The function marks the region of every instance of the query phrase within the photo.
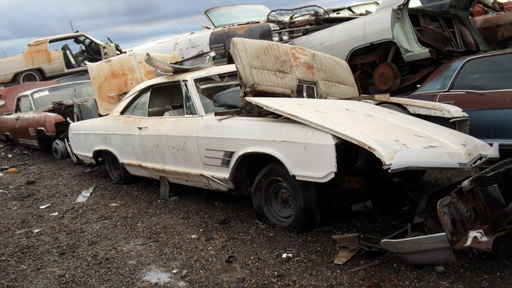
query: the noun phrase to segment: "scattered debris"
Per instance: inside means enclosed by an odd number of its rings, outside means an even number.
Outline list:
[[[382,263],[395,257],[395,255],[390,252],[387,252],[380,260],[376,260],[372,262],[349,270],[351,272],[374,266]]]
[[[20,171],[15,167],[13,167],[8,169],[4,172],[9,173],[17,173]]]
[[[44,209],[52,205],[50,204],[47,204],[43,205],[38,208],[43,209]]]
[[[283,253],[282,256],[282,258],[292,258],[293,255],[289,253]]]
[[[445,270],[444,266],[438,265],[436,266],[435,267],[435,272],[438,274],[445,274],[446,272],[446,268]]]
[[[55,213],[51,213],[50,216],[57,216],[58,214],[58,212],[53,212]]]
[[[170,283],[171,281],[170,275],[167,273],[162,272],[158,270],[154,270],[149,272],[144,276],[143,280],[148,281],[154,284],[163,284]]]
[[[78,203],[85,202],[89,197],[93,191],[95,187],[95,185],[94,185],[89,188],[83,191],[82,192],[78,197],[75,202],[76,203]]]
[[[359,238],[360,234],[349,234],[345,235],[335,235],[331,237],[340,244],[340,250],[338,254],[335,259],[334,263],[337,264],[342,265],[352,258],[360,249],[359,246]]]

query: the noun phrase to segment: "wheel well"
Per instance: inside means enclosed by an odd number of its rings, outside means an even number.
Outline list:
[[[235,194],[251,195],[252,191],[252,186],[256,177],[261,170],[272,163],[281,161],[273,156],[267,154],[257,153],[252,153],[243,156],[237,160],[237,163],[235,163],[231,177],[233,180],[235,189],[237,190]]]
[[[106,150],[97,150],[93,152],[93,159],[95,160],[96,164],[101,164],[105,154],[109,153],[115,155],[115,154],[110,151]]]
[[[51,151],[53,142],[56,138],[47,134],[45,130],[42,128],[38,128],[36,132],[36,136],[39,148],[42,150],[47,151]]]

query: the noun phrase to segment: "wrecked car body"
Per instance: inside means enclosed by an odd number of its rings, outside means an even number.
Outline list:
[[[509,48],[512,48],[512,2],[500,2],[495,0],[489,1],[483,0],[478,2],[473,9],[471,16],[471,22],[477,29],[486,43],[490,46],[491,50],[497,50]]]
[[[29,82],[11,86],[4,88],[0,88],[0,115],[14,111],[14,105],[16,96],[23,92],[37,88],[48,86],[55,85],[59,83],[58,81],[42,81],[40,82]]]
[[[48,150],[53,151],[54,156],[59,159],[67,157],[67,149],[65,143],[68,128],[71,121],[77,121],[87,118],[98,117],[93,91],[90,80],[73,82],[34,89],[22,93],[17,96],[14,103],[14,111],[0,116],[0,139],[9,142],[13,142],[19,145],[37,149]]]
[[[477,255],[483,255],[492,251],[493,245],[495,239],[512,232],[510,224],[512,213],[512,159],[507,159],[469,177],[444,188],[425,195],[420,202],[412,225],[397,233],[381,241],[380,245],[385,249],[395,253],[410,262],[418,264],[435,264],[452,263],[456,261],[454,250],[468,250]]]
[[[292,41],[293,44],[330,54],[347,61],[351,68],[362,94],[395,93],[410,91],[436,68],[442,60],[455,56],[475,53],[481,51],[487,51],[489,48],[477,30],[470,21],[470,13],[475,1],[448,1],[384,0],[373,14],[327,28],[312,34],[300,37]]]
[[[165,54],[177,52],[182,59],[194,58],[198,55],[211,52],[216,53],[213,59],[215,64],[221,64],[232,63],[229,58],[229,49],[232,38],[242,38],[263,40],[286,43],[298,37],[318,31],[339,23],[346,22],[361,16],[359,15],[336,14],[316,5],[312,5],[289,9],[279,9],[271,10],[264,5],[256,4],[239,4],[214,7],[207,9],[204,14],[212,26],[205,26],[206,30],[196,31],[184,34],[135,47],[129,50],[138,53],[154,53]],[[348,7],[343,7],[348,11]]]
[[[299,232],[317,225],[319,214],[316,200],[322,193],[318,185],[332,185],[338,191],[349,194],[354,189],[344,189],[346,176],[368,177],[374,182],[383,177],[400,177],[400,172],[436,169],[469,169],[487,159],[496,157],[494,149],[486,143],[463,133],[363,101],[341,101],[336,98],[357,94],[357,88],[347,63],[329,55],[312,52],[316,61],[295,63],[291,57],[281,57],[279,63],[267,61],[254,62],[249,60],[265,55],[244,50],[245,45],[236,45],[240,41],[257,41],[235,38],[231,48],[236,65],[208,66],[201,69],[174,71],[172,65],[155,65],[168,74],[144,82],[134,88],[104,117],[71,123],[69,137],[72,149],[78,158],[87,163],[102,164],[113,182],[126,183],[134,175],[160,180],[162,190],[169,182],[252,197],[258,217],[275,225]],[[297,87],[305,88],[314,98],[298,97]],[[295,47],[300,52],[307,55],[309,51],[300,47]],[[287,47],[291,46],[264,41],[260,42]],[[303,70],[317,71],[312,75]],[[312,78],[301,79],[306,74]]]
[[[64,34],[36,40],[30,42],[24,52],[14,56],[0,59],[0,83],[4,84],[15,83],[35,82],[55,78],[60,76],[83,72],[86,71],[85,62],[95,62],[118,55],[123,52],[116,43],[104,43],[86,34],[77,32],[77,33]]]

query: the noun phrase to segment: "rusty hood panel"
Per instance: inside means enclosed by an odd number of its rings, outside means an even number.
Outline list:
[[[95,63],[87,63],[87,68],[92,82],[99,113],[102,115],[108,114],[117,104],[132,88],[145,81],[156,78],[155,69],[144,62],[147,53],[131,52]],[[182,59],[176,52],[171,54],[158,54],[158,59],[171,63]]]
[[[367,103],[355,101],[277,98],[247,97],[246,100],[267,110],[324,131],[342,139],[352,142],[370,151],[383,161],[384,168],[389,168],[391,172],[409,169],[449,168],[468,168],[478,163],[480,159],[488,157],[493,158],[498,157],[495,149],[484,142],[471,136],[401,113]]]

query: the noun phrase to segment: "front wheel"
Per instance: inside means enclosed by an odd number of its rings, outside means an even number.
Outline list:
[[[106,153],[103,158],[103,164],[106,171],[112,182],[119,184],[124,184],[129,183],[132,177],[123,165],[119,161],[116,156],[110,153]]]
[[[266,167],[260,172],[256,178],[253,186],[252,197],[253,202],[258,218],[265,220],[280,227],[299,232],[313,228],[318,223],[319,215],[317,205],[317,197],[315,187],[310,183],[299,181],[290,175],[285,167],[277,162]]]

